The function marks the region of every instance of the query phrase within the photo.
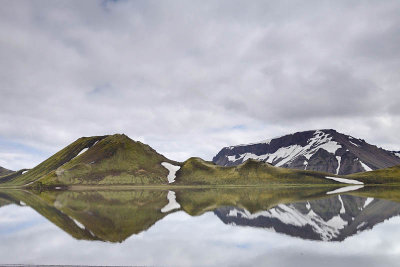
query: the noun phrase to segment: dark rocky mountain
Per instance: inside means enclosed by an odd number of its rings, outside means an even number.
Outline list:
[[[9,174],[13,173],[13,171],[7,169],[0,166],[0,176],[8,175]]]
[[[325,129],[300,132],[279,137],[257,143],[233,146],[223,148],[213,159],[213,163],[224,166],[233,166],[238,165],[249,159],[254,159],[269,163],[275,166],[287,168],[320,171],[342,175],[385,168],[400,164],[400,152],[388,151],[373,145],[369,144],[363,139],[358,139],[348,135],[343,134],[331,129]]]
[[[375,225],[400,214],[400,204],[398,203],[379,199],[358,197],[347,195],[337,195],[329,198],[289,204],[281,204],[268,210],[251,213],[245,209],[234,207],[223,207],[213,211],[224,223],[243,226],[247,226],[263,228],[288,235],[305,239],[327,241],[342,241],[351,236],[368,229],[372,229]]]

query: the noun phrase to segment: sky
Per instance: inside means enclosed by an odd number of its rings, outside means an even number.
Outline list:
[[[400,150],[398,135],[400,128],[400,1],[178,1],[39,1],[23,1],[3,0],[0,16],[0,165],[12,169],[31,168],[78,138],[84,136],[124,133],[133,139],[146,143],[169,158],[182,161],[194,155],[209,160],[224,146],[253,142],[303,130],[332,128],[387,149]]]

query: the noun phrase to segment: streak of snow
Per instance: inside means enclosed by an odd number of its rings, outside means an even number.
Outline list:
[[[311,207],[311,206],[309,202],[307,202],[306,207],[309,211]]]
[[[350,179],[341,178],[335,177],[326,176],[325,178],[337,181],[337,182],[349,184],[363,184],[365,183],[356,180]]]
[[[26,170],[22,172],[21,175],[22,175],[28,172],[28,170]]]
[[[180,168],[180,166],[173,165],[169,163],[165,162],[162,162],[161,165],[166,168],[168,169],[169,173],[167,177],[169,183],[173,183],[174,182],[176,177],[176,173]]]
[[[338,166],[336,172],[336,174],[339,174],[341,162],[341,157],[340,156],[336,156],[336,158],[338,162]]]
[[[360,147],[359,145],[351,141],[348,141],[355,146]]]
[[[360,162],[360,163],[366,172],[367,171],[372,171],[372,169],[364,163],[361,161]]]
[[[161,209],[162,214],[163,213],[166,213],[175,209],[179,209],[181,207],[179,203],[176,200],[176,196],[174,191],[169,191],[167,197],[167,198],[169,202],[166,206]]]
[[[364,187],[363,185],[356,185],[352,186],[348,186],[344,187],[331,191],[330,191],[325,194],[331,194],[342,193],[352,191],[354,191]]]

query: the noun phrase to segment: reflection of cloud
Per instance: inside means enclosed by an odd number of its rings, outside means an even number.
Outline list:
[[[13,217],[18,218],[19,223],[29,225],[11,233],[0,232],[0,255],[1,263],[25,263],[52,264],[132,265],[172,265],[176,266],[207,265],[221,266],[232,265],[297,266],[320,266],[321,262],[326,266],[373,266],[377,264],[381,266],[396,266],[400,259],[400,247],[398,241],[400,237],[400,218],[396,217],[376,226],[373,230],[363,232],[340,243],[329,243],[308,241],[249,227],[241,227],[223,224],[213,213],[207,213],[196,217],[192,217],[181,211],[173,213],[167,216],[145,232],[132,236],[122,243],[109,243],[97,241],[80,241],[76,240],[28,208],[14,206],[0,208],[0,213],[4,218]]]

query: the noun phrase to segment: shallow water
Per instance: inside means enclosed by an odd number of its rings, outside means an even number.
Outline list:
[[[332,189],[320,188],[296,188],[250,189],[235,189],[97,191],[75,192],[61,191],[45,192],[3,191],[0,195],[0,264],[68,264],[91,265],[122,265],[205,266],[237,265],[288,266],[368,266],[397,266],[400,261],[400,205],[394,197],[383,199],[384,192],[367,191],[337,195],[326,195]],[[390,196],[397,195],[391,191]]]

